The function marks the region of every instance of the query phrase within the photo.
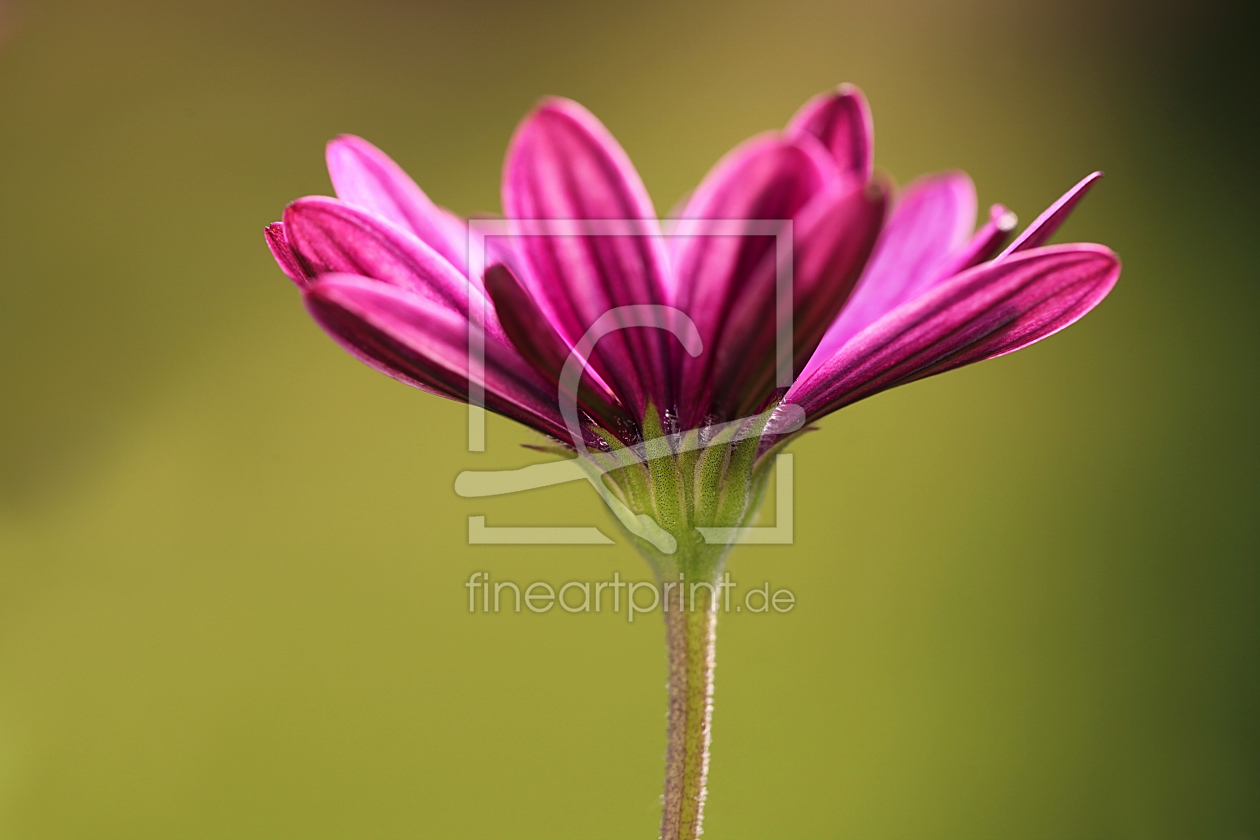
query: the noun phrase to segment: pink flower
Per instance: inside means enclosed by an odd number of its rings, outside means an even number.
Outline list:
[[[344,348],[380,372],[455,401],[469,395],[470,324],[484,311],[484,372],[475,379],[487,407],[582,451],[602,475],[592,480],[662,581],[717,584],[731,542],[709,543],[701,529],[747,525],[766,487],[770,458],[802,425],[881,390],[1023,348],[1077,321],[1107,295],[1121,272],[1116,255],[1099,244],[1044,245],[1099,174],[1086,177],[1005,248],[1015,217],[998,205],[975,232],[976,197],[969,177],[957,172],[923,177],[895,196],[885,179],[872,176],[871,118],[858,90],[846,86],[807,102],[784,131],[751,138],[723,157],[688,199],[667,236],[629,159],[604,127],[578,104],[547,99],[520,125],[510,145],[503,176],[503,205],[512,238],[490,241],[489,270],[469,277],[468,224],[434,204],[387,156],[359,138],[339,137],[328,146],[328,166],[338,198],[299,198],[265,234],[276,260],[300,288],[312,317]],[[661,838],[693,840],[700,832],[708,763],[716,601],[702,589],[701,606],[665,612],[670,666],[669,742]],[[791,220],[791,300],[780,295],[780,241],[771,235],[732,235],[729,220]],[[529,223],[540,220],[620,220],[618,232],[535,236]],[[640,325],[608,332],[601,327],[609,314]],[[565,373],[573,356],[585,374],[576,388]],[[624,313],[668,312],[660,324]],[[779,311],[791,308],[792,330],[780,329]]]
[[[959,171],[913,181],[897,198],[883,178],[873,178],[870,113],[860,92],[847,86],[807,102],[783,131],[753,137],[724,156],[693,193],[678,216],[693,223],[678,236],[663,235],[650,199],[626,154],[593,115],[569,100],[547,99],[516,129],[505,163],[502,201],[508,219],[628,219],[642,224],[637,236],[521,237],[500,246],[485,277],[467,277],[467,224],[433,203],[391,159],[359,137],[340,137],[328,144],[327,163],[338,198],[297,199],[265,234],[280,268],[299,285],[312,317],[343,347],[372,367],[421,389],[457,400],[467,400],[469,303],[486,308],[484,393],[487,407],[566,443],[572,442],[557,407],[560,366],[595,319],[614,307],[641,303],[673,306],[692,318],[704,349],[692,357],[665,331],[638,327],[605,336],[590,354],[579,400],[590,446],[611,435],[627,443],[642,439],[645,411],[660,415],[647,425],[687,429],[756,414],[778,403],[799,405],[809,421],[887,388],[1023,348],[1071,324],[1097,305],[1117,281],[1120,262],[1105,246],[1087,244],[1043,246],[1099,174],[1084,179],[1003,250],[1015,219],[1000,205],[974,234],[976,200],[971,180]],[[704,236],[704,226],[718,219],[790,219],[793,224],[794,382],[785,394],[775,383],[774,244],[770,236]]]

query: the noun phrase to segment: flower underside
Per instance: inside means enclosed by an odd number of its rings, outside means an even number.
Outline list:
[[[312,317],[342,348],[383,373],[433,394],[483,405],[552,439],[543,449],[575,459],[660,580],[717,581],[734,532],[750,523],[766,490],[774,457],[812,421],[880,391],[1029,346],[1080,319],[1110,292],[1121,270],[1112,251],[1097,244],[1045,244],[1101,174],[1085,177],[1012,240],[1015,216],[997,204],[977,228],[975,190],[965,173],[948,172],[920,178],[901,190],[873,170],[871,115],[860,90],[846,85],[806,102],[782,131],[753,137],[724,156],[663,227],[627,155],[598,120],[571,100],[546,99],[520,124],[509,146],[501,187],[506,236],[478,239],[471,224],[434,204],[392,159],[359,137],[338,137],[326,151],[336,197],[298,198],[265,233],[280,268],[297,284]],[[701,586],[701,604],[664,612],[669,660],[669,728],[661,838],[693,840],[699,836],[709,765],[716,603]],[[578,225],[564,235],[538,235],[549,224]]]
[[[1009,243],[1015,216],[998,204],[977,229],[975,188],[960,171],[927,176],[898,191],[887,177],[873,173],[870,111],[859,90],[847,85],[806,102],[783,131],[753,137],[724,156],[663,229],[629,158],[604,127],[576,102],[547,99],[521,123],[510,145],[502,177],[507,236],[486,238],[484,259],[470,260],[468,222],[434,204],[391,159],[359,137],[340,137],[328,144],[328,166],[338,198],[299,198],[266,233],[280,268],[299,286],[312,317],[344,348],[370,366],[418,388],[458,401],[483,392],[484,406],[541,432],[596,470],[609,495],[635,516],[650,514],[660,530],[649,544],[691,545],[698,527],[740,525],[754,510],[769,454],[825,414],[883,390],[1025,347],[1073,323],[1101,301],[1120,275],[1118,258],[1101,244],[1044,244],[1100,175],[1088,175]],[[530,224],[568,220],[592,227],[587,235],[535,236]],[[787,235],[731,233],[731,223],[786,222]],[[478,363],[470,364],[470,330],[480,337]],[[790,288],[782,286],[785,261],[790,265]],[[471,262],[488,268],[471,276]],[[615,314],[613,328],[597,328]]]

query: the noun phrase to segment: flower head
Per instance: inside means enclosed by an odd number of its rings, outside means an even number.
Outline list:
[[[634,511],[650,510],[675,538],[705,521],[738,524],[755,510],[767,456],[813,419],[888,388],[1022,348],[1073,323],[1100,302],[1118,279],[1120,264],[1111,250],[1096,244],[1044,245],[1099,174],[1085,178],[1005,248],[1016,220],[999,205],[975,231],[976,199],[971,180],[959,171],[923,177],[899,192],[873,171],[871,119],[861,92],[847,85],[807,102],[783,131],[752,137],[722,158],[669,221],[662,224],[629,158],[602,124],[572,100],[546,99],[523,121],[511,141],[503,172],[502,201],[510,236],[487,241],[486,271],[469,274],[468,223],[434,204],[391,159],[359,137],[339,137],[328,145],[327,162],[337,198],[309,197],[294,201],[265,233],[275,259],[300,289],[313,318],[352,355],[396,379],[450,399],[467,400],[471,386],[484,394],[485,405],[613,468],[618,497]],[[586,222],[582,235],[537,235],[528,226],[540,220]],[[478,323],[482,361],[469,366],[470,318]],[[753,225],[746,234],[731,226],[760,220],[788,223],[777,236]],[[580,361],[581,382],[564,383],[566,362]],[[642,310],[663,313],[655,322],[634,319]],[[565,401],[575,406],[577,422],[566,422]],[[790,287],[782,286],[784,265],[790,265]]]

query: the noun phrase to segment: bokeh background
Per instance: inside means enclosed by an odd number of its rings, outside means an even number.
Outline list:
[[[846,79],[864,87],[875,110],[878,165],[900,178],[957,166],[975,177],[983,202],[1004,201],[1026,222],[1089,170],[1109,173],[1059,237],[1107,243],[1126,260],[1120,286],[1087,320],[1034,349],[879,396],[832,416],[797,445],[795,545],[740,549],[730,567],[739,583],[791,588],[798,606],[788,615],[722,617],[708,835],[717,838],[1260,838],[1260,556],[1257,419],[1260,281],[1257,275],[1256,18],[1243,4],[927,2],[540,3],[233,0],[199,3],[4,0],[0,31],[0,838],[645,838],[656,832],[664,742],[665,665],[659,617],[628,624],[623,615],[469,615],[463,583],[474,570],[519,582],[647,576],[630,547],[469,547],[466,517],[484,514],[491,525],[594,524],[614,533],[597,499],[576,485],[491,500],[461,500],[451,488],[458,471],[528,464],[530,433],[492,420],[485,454],[466,453],[462,407],[407,389],[359,365],[317,331],[265,249],[261,230],[294,196],[329,192],[321,148],[337,132],[361,133],[394,155],[438,201],[463,213],[497,210],[500,159],[515,122],[545,93],[570,95],[594,110],[626,145],[660,208],[668,208],[737,140],[782,124],[805,98]]]

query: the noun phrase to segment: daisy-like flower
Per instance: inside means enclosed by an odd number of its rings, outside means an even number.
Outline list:
[[[753,137],[725,155],[664,227],[624,150],[590,113],[570,100],[547,99],[522,122],[511,142],[504,167],[502,201],[510,236],[488,240],[487,271],[469,276],[468,223],[434,203],[390,158],[362,139],[342,136],[328,144],[327,163],[337,198],[307,197],[291,203],[265,236],[278,265],[298,285],[311,316],[347,351],[381,372],[431,393],[464,402],[477,393],[486,407],[543,433],[557,451],[575,451],[660,579],[715,583],[731,545],[706,541],[700,529],[746,525],[759,506],[773,457],[813,420],[880,391],[1025,347],[1071,325],[1101,301],[1117,281],[1121,266],[1111,250],[1096,244],[1045,245],[1100,173],[1084,178],[1008,245],[1016,218],[999,205],[976,230],[976,196],[970,179],[959,171],[923,177],[899,191],[873,171],[871,120],[860,91],[845,86],[805,103],[783,131]],[[696,607],[665,612],[670,662],[670,719],[662,838],[693,838],[699,834],[708,761],[716,598],[701,586]],[[785,253],[774,235],[731,233],[730,221],[790,221],[791,299],[783,300]],[[541,236],[529,225],[538,221],[617,222],[621,230]],[[470,329],[475,331],[481,359],[470,365]]]

